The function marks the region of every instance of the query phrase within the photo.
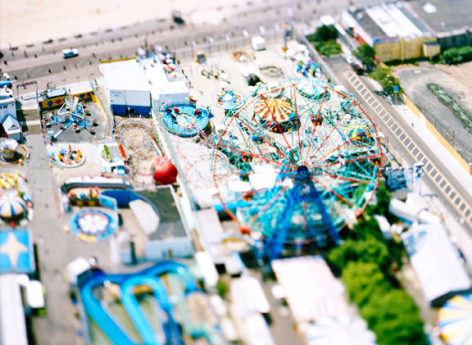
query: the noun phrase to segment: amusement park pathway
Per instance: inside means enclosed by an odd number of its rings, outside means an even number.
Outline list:
[[[102,253],[99,259],[101,264],[107,264],[108,252],[107,242],[89,243],[81,242],[71,234],[64,233],[64,218],[60,210],[61,195],[57,186],[54,181],[47,154],[47,150],[42,135],[28,135],[27,146],[31,153],[31,157],[27,165],[28,174],[30,181],[34,206],[34,217],[32,223],[33,236],[38,248],[39,265],[41,272],[41,279],[46,289],[46,300],[47,314],[45,318],[36,317],[32,322],[37,345],[43,345],[83,344],[83,339],[75,334],[80,334],[80,322],[74,315],[75,310],[70,300],[68,286],[64,280],[67,263],[79,256],[86,257]]]

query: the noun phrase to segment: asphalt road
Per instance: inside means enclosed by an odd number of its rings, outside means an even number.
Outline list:
[[[442,199],[449,212],[456,217],[461,224],[460,218],[464,218],[464,227],[468,232],[470,237],[472,234],[472,215],[470,212],[472,201],[470,194],[436,155],[432,152],[412,126],[404,120],[400,114],[392,107],[386,99],[376,96],[372,93],[366,97],[366,93],[353,86],[346,76],[353,73],[351,67],[346,63],[342,57],[338,56],[327,59],[328,63],[338,77],[348,89],[352,92],[378,125],[382,127],[382,132],[396,142],[395,145],[401,156],[411,165],[422,160],[425,164],[425,173],[423,180],[432,191]],[[371,106],[367,100],[372,101],[377,101],[386,111],[386,115],[380,115],[384,112],[377,105]],[[460,204],[457,204],[458,193],[462,200]],[[396,138],[397,134],[402,140],[400,143]],[[398,125],[391,122],[389,118],[395,121]],[[432,163],[428,167],[428,162]]]
[[[42,134],[28,135],[27,144],[31,157],[26,166],[31,186],[34,209],[34,217],[31,225],[33,230],[34,241],[37,243],[39,260],[41,271],[41,279],[45,286],[46,296],[47,318],[38,317],[33,320],[33,328],[37,345],[56,344],[74,344],[81,343],[81,339],[75,335],[82,327],[81,323],[74,316],[74,308],[69,298],[68,291],[68,286],[64,280],[67,264],[73,259],[80,256],[99,256],[99,260],[103,266],[109,261],[107,241],[92,243],[81,242],[74,235],[64,233],[63,228],[66,223],[66,220],[60,209],[60,190],[54,181]]]
[[[337,15],[348,6],[348,0],[301,0],[296,2],[285,0],[277,0],[270,3],[256,4],[239,8],[220,25],[189,24],[178,26],[165,19],[155,20],[117,28],[110,28],[102,31],[85,33],[78,36],[45,41],[3,50],[4,56],[0,61],[0,71],[11,73],[11,77],[18,80],[32,79],[83,67],[94,64],[101,60],[113,59],[136,55],[137,47],[144,46],[145,40],[149,47],[157,44],[179,52],[179,50],[191,50],[209,44],[217,46],[236,40],[242,39],[247,40],[255,34],[268,34],[273,33],[282,36],[282,25],[293,21],[310,23],[315,16],[328,14]],[[65,60],[60,53],[64,48],[78,48],[80,56]],[[358,0],[355,4],[359,5],[374,2],[370,0]]]

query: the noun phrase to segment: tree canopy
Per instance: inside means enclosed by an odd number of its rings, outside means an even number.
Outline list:
[[[375,49],[368,45],[369,44],[364,43],[359,46],[353,53],[353,55],[359,59],[366,67],[370,67],[374,65]]]

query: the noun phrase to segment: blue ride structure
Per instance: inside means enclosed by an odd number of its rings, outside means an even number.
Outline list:
[[[87,276],[79,280],[79,288],[81,300],[86,314],[102,331],[114,345],[135,345],[139,344],[154,345],[184,345],[181,328],[176,319],[176,309],[173,304],[166,288],[162,281],[161,275],[172,275],[178,279],[182,287],[181,293],[170,292],[183,300],[178,302],[183,305],[186,299],[195,293],[200,293],[192,274],[185,265],[174,261],[163,261],[134,274],[107,274],[101,271],[93,271]],[[105,282],[115,284],[120,287],[119,300],[137,331],[140,339],[135,339],[126,331],[124,326],[107,309],[94,293],[94,289],[104,286]],[[145,315],[134,292],[138,286],[145,286],[149,288],[158,305],[165,314],[166,318],[162,325],[164,331],[165,343],[160,342],[157,335]],[[192,338],[204,337],[208,340],[215,339],[209,326],[189,323],[186,315],[180,315],[184,320],[183,332]],[[180,313],[186,312],[182,306],[176,306]]]

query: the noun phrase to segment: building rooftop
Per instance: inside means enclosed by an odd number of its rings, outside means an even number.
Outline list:
[[[139,191],[137,193],[153,203],[158,210],[160,219],[158,230],[148,235],[150,240],[166,240],[180,238],[188,236],[183,223],[172,192],[170,188],[164,187],[166,188],[157,188],[154,190]]]
[[[374,40],[377,38],[396,38],[413,39],[419,37],[430,36],[433,34],[424,23],[409,12],[407,8],[400,2],[388,2],[390,3],[377,4],[358,8],[349,12],[352,16],[360,25]]]
[[[148,91],[149,89],[146,79],[145,79],[141,68],[138,62],[134,59],[124,61],[105,63],[100,64],[99,68],[104,78],[105,87],[110,90],[125,90],[144,91]]]
[[[148,58],[140,60],[141,69],[148,84],[148,87],[154,99],[160,95],[165,94],[171,94],[188,93],[188,86],[180,71],[177,71],[174,78],[172,78],[163,70],[163,65],[154,58]]]
[[[409,8],[419,18],[436,34],[445,32],[462,31],[467,28],[472,29],[472,1],[468,0],[456,0],[452,1],[434,0],[418,0],[406,3],[405,2],[405,7]]]

